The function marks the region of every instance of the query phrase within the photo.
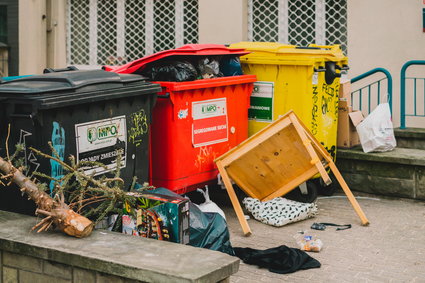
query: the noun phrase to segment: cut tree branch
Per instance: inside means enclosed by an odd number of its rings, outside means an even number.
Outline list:
[[[41,226],[42,226],[39,231],[47,230],[53,222],[59,229],[69,235],[80,238],[90,235],[93,229],[93,222],[83,216],[78,214],[71,209],[64,203],[63,199],[57,200],[52,199],[46,192],[39,190],[36,184],[32,181],[19,170],[12,165],[9,160],[7,161],[0,157],[0,173],[6,175],[10,175],[10,180],[14,182],[23,192],[27,194],[29,198],[35,202],[38,208],[36,213],[46,215],[51,218],[47,220],[42,220],[43,223],[33,229],[36,229]]]

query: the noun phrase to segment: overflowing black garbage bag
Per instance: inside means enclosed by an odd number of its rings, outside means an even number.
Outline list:
[[[171,60],[159,60],[155,62],[151,63],[145,68],[141,71],[141,75],[142,75],[153,81],[170,81],[177,82],[192,81],[197,79],[198,73],[196,69],[193,64],[188,61],[184,60]]]
[[[196,247],[205,248],[222,252],[234,256],[235,254],[230,242],[230,235],[226,221],[219,213],[204,213],[193,203],[189,201],[189,206],[190,214],[189,218],[190,224],[190,238],[189,245]],[[165,188],[155,188],[152,192],[170,196],[181,196]]]
[[[177,56],[159,60],[150,63],[145,67],[136,72],[152,81],[169,81],[178,82],[191,81],[199,79],[204,79],[221,77],[226,76],[234,76],[243,75],[239,57],[227,55],[228,56]]]
[[[243,73],[241,65],[239,56],[223,56],[221,60],[220,61],[220,74],[221,72],[223,76],[236,76],[243,75]]]
[[[218,213],[204,213],[192,203],[190,205],[190,245],[192,246],[206,248],[226,253],[233,256],[234,252],[230,242],[230,235],[227,226],[226,220]]]

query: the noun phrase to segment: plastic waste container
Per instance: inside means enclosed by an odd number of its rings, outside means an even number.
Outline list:
[[[213,160],[248,137],[248,118],[249,96],[252,90],[255,76],[244,75],[240,76],[200,80],[191,82],[169,83],[162,82],[163,91],[158,94],[158,101],[153,113],[152,129],[151,156],[152,160],[151,183],[155,186],[168,188],[180,194],[185,193],[200,187],[217,178],[218,171]]]
[[[292,109],[309,128],[312,133],[334,158],[336,153],[337,126],[339,91],[341,72],[348,69],[348,60],[338,45],[328,46],[309,45],[308,47],[301,47],[277,43],[259,42],[241,42],[230,45],[230,48],[245,49],[251,53],[240,58],[244,74],[255,74],[258,80],[254,85],[254,89],[251,95],[249,114],[249,132],[250,136],[266,126],[281,115]]]
[[[78,70],[37,75],[14,80],[0,84],[0,112],[4,113],[4,118],[1,122],[3,126],[10,123],[9,151],[13,153],[15,144],[22,143],[26,146],[22,154],[28,173],[36,170],[57,179],[64,175],[64,170],[58,162],[38,156],[28,148],[33,147],[45,153],[54,155],[47,142],[52,141],[52,146],[58,154],[58,158],[68,163],[69,155],[74,155],[77,161],[96,161],[105,164],[106,168],[96,166],[82,168],[86,174],[113,174],[118,165],[121,169],[121,177],[125,182],[125,186],[129,187],[135,175],[140,183],[148,182],[149,162],[149,128],[151,121],[151,111],[156,101],[156,95],[161,89],[159,85],[146,82],[143,77],[136,75],[123,75],[100,70],[82,71]],[[9,210],[19,209],[19,200],[12,201],[2,197],[0,209]],[[7,131],[0,132],[0,154],[5,157],[5,143]],[[116,163],[118,154],[121,154],[121,165]],[[52,180],[49,184],[51,190],[55,186]],[[0,194],[5,192],[0,187]]]
[[[151,184],[158,187],[165,187],[179,194],[185,193],[217,180],[218,171],[213,160],[248,137],[248,117],[249,97],[257,77],[253,75],[239,75],[181,82],[158,82],[163,89],[158,95],[158,100],[153,112],[151,132]],[[182,59],[193,59],[197,56],[238,56],[248,53],[242,49],[229,49],[222,45],[187,45],[180,48],[160,52],[140,59],[123,66],[116,68],[105,67],[109,70],[122,73],[140,72],[148,64],[161,59],[175,60]]]

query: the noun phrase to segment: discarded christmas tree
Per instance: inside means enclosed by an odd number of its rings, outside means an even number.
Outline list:
[[[117,219],[121,219],[124,204],[133,207],[136,201],[135,197],[124,189],[124,182],[120,176],[121,157],[118,153],[116,162],[117,166],[113,177],[89,175],[85,174],[85,168],[102,168],[107,169],[103,163],[86,161],[76,162],[74,155],[69,156],[69,164],[62,161],[50,142],[48,142],[53,155],[46,154],[34,148],[28,148],[42,157],[50,159],[56,162],[63,168],[64,174],[58,179],[37,171],[33,172],[31,177],[25,176],[21,160],[17,158],[21,150],[26,150],[25,145],[17,144],[15,153],[10,157],[7,143],[10,131],[10,127],[6,142],[6,159],[0,158],[0,183],[9,185],[13,182],[37,205],[36,214],[46,216],[31,230],[45,231],[52,227],[56,227],[69,235],[81,238],[90,235],[95,225],[110,214],[115,213],[119,215]],[[46,193],[47,185],[30,180],[33,176],[37,176],[41,180],[49,180],[54,182],[54,189],[48,194]],[[136,182],[135,177],[129,189],[134,189]],[[138,190],[152,189],[147,186]],[[136,214],[133,209],[132,214]],[[94,219],[94,223],[89,218]]]
[[[65,173],[60,179],[55,179],[49,176],[39,172],[34,172],[34,175],[54,181],[55,185],[54,194],[62,196],[66,194],[69,207],[84,215],[94,220],[95,224],[101,221],[107,216],[114,213],[121,216],[123,212],[123,205],[126,204],[131,207],[136,203],[136,198],[124,189],[124,180],[120,177],[120,173],[121,155],[118,154],[116,160],[117,168],[110,174],[114,174],[112,178],[105,175],[95,176],[94,173],[88,175],[83,172],[88,168],[94,169],[102,167],[107,170],[105,165],[99,162],[84,161],[76,162],[74,155],[69,156],[69,164],[59,159],[57,154],[53,147],[49,143],[53,156],[43,153],[36,149],[31,148],[32,151],[41,156],[56,161],[62,167]],[[130,187],[130,192],[135,187],[136,177]],[[148,189],[153,187],[144,187],[138,190]]]
[[[37,204],[36,214],[46,216],[41,221],[32,228],[32,230],[38,229],[38,232],[44,231],[48,229],[53,225],[70,236],[74,236],[80,238],[90,235],[93,229],[93,223],[87,218],[75,212],[64,202],[64,198],[62,197],[54,199],[45,192],[39,189],[36,183],[32,181],[26,176],[19,169],[14,167],[10,161],[7,161],[0,157],[0,172],[4,175],[0,176],[3,182],[15,183],[20,189],[24,193]]]

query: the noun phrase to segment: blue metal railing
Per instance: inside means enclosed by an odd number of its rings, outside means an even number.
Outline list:
[[[406,116],[425,117],[425,114],[418,114],[417,109],[417,84],[418,80],[424,81],[424,98],[425,96],[425,78],[410,77],[406,77],[406,72],[409,67],[413,65],[425,65],[425,60],[412,60],[405,63],[401,69],[400,78],[400,128],[405,130],[406,126]],[[406,80],[413,80],[413,114],[406,114]]]
[[[357,90],[352,92],[351,95],[352,101],[354,101],[354,97],[358,92],[358,100],[359,110],[362,110],[363,100],[363,96],[366,91],[367,93],[367,106],[368,110],[367,114],[371,112],[371,96],[374,86],[376,86],[377,100],[378,105],[381,101],[381,82],[387,79],[387,101],[389,104],[392,113],[392,104],[393,100],[392,98],[393,86],[393,82],[392,77],[388,70],[381,68],[375,68],[365,73],[355,77],[351,79],[351,84],[356,82],[372,75],[376,73],[383,73],[386,77],[376,81],[361,88]]]

